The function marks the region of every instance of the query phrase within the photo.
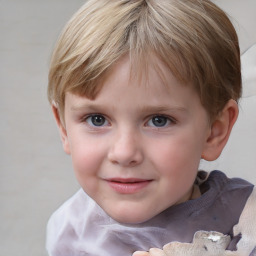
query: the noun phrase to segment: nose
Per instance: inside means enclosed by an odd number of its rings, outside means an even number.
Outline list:
[[[143,161],[143,157],[142,146],[140,142],[139,136],[137,136],[134,132],[130,131],[129,132],[125,131],[127,132],[120,132],[114,137],[108,154],[108,158],[112,163],[121,165],[122,166],[129,167],[138,165]]]

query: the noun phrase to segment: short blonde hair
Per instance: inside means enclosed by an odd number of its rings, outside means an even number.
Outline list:
[[[144,72],[150,56],[154,53],[164,62],[177,79],[185,83],[189,82],[193,84],[200,98],[202,104],[212,119],[221,111],[229,99],[238,100],[241,94],[240,52],[237,35],[233,26],[226,14],[209,0],[88,0],[82,8],[73,16],[64,29],[56,45],[52,57],[49,75],[48,98],[51,103],[56,102],[61,115],[63,114],[66,92],[72,92],[93,99],[101,89],[104,76],[114,63],[126,54],[130,54],[132,66],[136,66],[132,72]]]

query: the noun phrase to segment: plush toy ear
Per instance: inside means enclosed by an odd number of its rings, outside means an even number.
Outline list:
[[[70,154],[70,151],[68,138],[67,133],[62,121],[61,121],[58,108],[53,104],[52,105],[52,111],[54,115],[57,125],[58,126],[61,138],[61,139],[63,146],[64,151],[68,154]]]
[[[213,161],[217,159],[220,155],[228,140],[232,129],[235,122],[236,122],[238,115],[238,107],[237,102],[231,99],[227,103],[223,109],[219,114],[217,117],[213,122],[211,126],[211,131],[209,136],[207,139],[204,149],[202,153],[204,159],[208,161]]]

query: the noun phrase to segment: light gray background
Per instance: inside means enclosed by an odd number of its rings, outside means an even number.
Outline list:
[[[73,174],[70,158],[63,153],[56,126],[54,122],[46,96],[47,80],[47,72],[51,51],[61,29],[69,17],[85,1],[81,0],[0,0],[0,115],[0,133],[1,151],[0,158],[0,256],[41,256],[46,255],[44,247],[45,239],[45,227],[50,214],[64,201],[76,191],[79,187]],[[214,165],[221,169],[225,169],[230,176],[242,176],[256,183],[255,171],[256,163],[256,133],[255,113],[251,111],[252,116],[244,114],[239,122],[223,155]],[[235,17],[234,22],[238,30],[243,51],[249,48],[256,40],[255,30],[256,24],[256,0],[217,0],[219,4]],[[244,104],[244,113],[248,108],[252,109],[252,104],[256,109],[256,101],[254,103]],[[203,164],[204,168],[212,168],[212,165]]]

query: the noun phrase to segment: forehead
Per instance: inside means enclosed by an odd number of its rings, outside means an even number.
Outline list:
[[[104,76],[101,80],[101,84],[105,87],[109,82],[113,83],[114,82],[118,84],[121,76],[130,86],[144,86],[145,92],[147,91],[146,89],[150,87],[152,90],[160,85],[164,86],[166,90],[170,89],[170,84],[175,84],[180,86],[193,87],[191,83],[186,81],[185,78],[183,79],[178,78],[173,72],[156,54],[153,53],[146,56],[144,55],[142,60],[137,58],[133,59],[132,56],[127,54],[123,56],[114,64],[108,69]]]
[[[90,99],[87,97],[81,97],[77,98],[67,97],[69,100],[69,106],[72,101],[72,109],[83,109],[84,105],[90,106],[91,109],[109,107],[113,109],[115,108],[132,109],[148,109],[153,108],[161,110],[162,109],[174,108],[179,109],[189,109],[193,104],[196,105],[201,106],[200,101],[193,87],[189,84],[185,84],[176,79],[170,70],[162,63],[156,59],[152,62],[148,64],[146,69],[142,69],[142,73],[137,74],[133,68],[130,60],[128,56],[126,56],[119,60],[109,71],[102,82],[102,87],[94,99]]]

